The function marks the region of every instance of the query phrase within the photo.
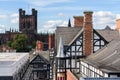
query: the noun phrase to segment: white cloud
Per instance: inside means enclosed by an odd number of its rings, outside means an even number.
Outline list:
[[[51,6],[53,7],[49,6],[50,7],[36,7],[37,10],[42,11],[48,12],[55,11],[55,12],[58,11],[71,11],[71,13],[68,14],[72,14],[72,10],[73,11],[76,12],[74,11],[78,11],[91,10],[92,8],[93,7],[88,7],[84,6],[80,7],[82,6]],[[78,14],[80,13],[75,13]]]
[[[61,17],[67,16],[63,13],[58,13],[57,15]]]
[[[116,14],[116,19],[120,19],[120,14]]]
[[[18,17],[20,15],[18,13],[15,13],[11,14],[11,17]]]
[[[94,16],[98,16],[103,17],[111,16],[114,17],[114,14],[109,11],[97,11],[99,12],[94,12]]]
[[[45,33],[48,31],[42,28],[39,28],[38,31],[38,33],[42,33],[40,32]]]
[[[1,24],[0,25],[0,31],[3,31],[5,27],[5,25]]]
[[[58,25],[62,24],[64,22],[61,20],[50,20],[46,22],[43,27],[49,29],[49,28],[53,28],[57,26]]]
[[[16,17],[17,18],[13,18],[11,21],[11,23],[16,23],[14,24],[18,23],[19,19]]]
[[[0,15],[0,19],[6,19],[7,17],[7,15]]]
[[[66,27],[68,25],[68,21],[58,20],[50,20],[46,22],[43,26],[43,28],[39,29],[38,32],[54,32],[57,26],[61,26]]]
[[[108,24],[111,28],[115,28],[116,24],[115,25],[116,18],[118,18],[119,17],[120,19],[120,14],[115,14],[109,11],[97,11],[99,12],[94,12],[93,17],[95,18],[93,20],[94,28],[99,28],[97,29],[102,28],[102,29],[105,28]]]
[[[36,6],[45,6],[50,5],[55,3],[59,3],[71,1],[69,0],[32,0],[30,1],[28,0],[28,2]]]
[[[120,14],[115,14],[109,11],[97,11],[99,12],[94,12],[93,17],[93,25],[95,29],[104,29],[107,25],[114,29],[116,28],[116,19],[119,19],[120,18]],[[68,21],[56,20],[50,20],[46,22],[43,27],[44,31],[46,30],[50,31],[54,31],[56,28],[56,26],[67,26],[68,25]],[[72,19],[71,23],[73,27],[74,22],[73,24],[74,21]],[[63,15],[63,13],[59,13],[59,15]]]
[[[57,26],[67,26],[68,22],[69,21],[57,20],[50,20],[46,22],[43,27],[47,29],[51,28],[55,28]]]
[[[19,14],[18,13],[14,13],[10,15],[11,19],[11,23],[14,23],[15,24],[19,22]]]
[[[6,25],[0,24],[0,28],[4,28],[5,26]]]

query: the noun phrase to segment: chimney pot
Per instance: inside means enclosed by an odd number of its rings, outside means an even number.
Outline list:
[[[74,16],[74,27],[83,27],[84,19],[84,17],[82,16]]]
[[[49,34],[48,39],[48,49],[52,49],[54,46],[54,34]]]
[[[38,41],[36,43],[36,50],[39,51],[43,51],[44,44],[42,43],[44,42]]]
[[[92,51],[93,47],[92,49],[93,45],[93,29],[92,25],[93,27],[92,22],[92,13],[94,12],[90,11],[85,11],[84,14],[84,27],[83,25],[84,29],[84,34],[83,39],[84,37],[84,44],[83,42],[84,46],[83,45],[84,50],[83,51],[85,56],[87,56],[91,54],[93,50]]]
[[[118,30],[119,32],[120,28],[120,19],[117,19],[116,22],[116,30]]]

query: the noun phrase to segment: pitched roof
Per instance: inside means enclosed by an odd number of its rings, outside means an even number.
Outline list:
[[[45,59],[49,61],[49,51],[40,51],[39,54],[40,55],[44,57]]]
[[[79,34],[82,29],[80,26],[80,28],[76,27],[57,27],[56,31],[56,35],[55,36],[57,45],[58,45],[58,41],[60,40],[58,40],[60,36],[61,36],[63,40],[63,44],[66,45],[70,44],[73,40],[74,38],[75,40],[75,36]],[[118,31],[113,29],[107,29],[109,28],[105,29],[107,28],[103,29],[95,29],[105,40],[109,42],[113,40],[114,39],[116,39],[120,36]]]
[[[66,45],[68,45],[70,42],[77,34],[82,28],[68,27],[57,27],[56,31],[55,38],[57,44],[55,45],[58,45],[59,39],[60,35],[61,36],[63,40],[63,44]]]
[[[48,61],[49,61],[49,51],[42,51],[38,52],[35,52],[35,54],[31,54],[31,58],[30,61],[31,61],[38,55],[43,57],[41,58],[43,58]]]
[[[72,39],[68,45],[71,45],[80,35],[80,33],[81,35],[83,31],[83,27],[77,34],[76,37],[75,35],[73,39]]]
[[[110,42],[110,43],[101,49],[96,52],[97,53],[92,54],[85,59],[82,60],[94,66],[95,67],[96,67],[104,71],[105,72],[109,73],[112,72],[120,72],[120,39],[117,39]]]
[[[113,39],[117,39],[119,36],[119,32],[117,30],[111,29],[96,29],[96,30],[103,38],[109,42],[113,40]]]

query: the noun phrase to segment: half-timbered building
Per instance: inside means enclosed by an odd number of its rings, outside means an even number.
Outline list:
[[[32,69],[33,80],[49,80],[50,76],[50,65],[48,61],[49,60],[47,60],[42,56],[38,54],[32,59],[31,63],[30,61],[30,66]]]
[[[92,16],[93,12],[89,11],[85,11],[84,14],[84,16],[74,16],[74,27],[68,26],[70,27],[57,27],[55,35],[55,44],[54,57],[56,54],[57,50],[59,50],[58,43],[59,45],[59,38],[62,37],[64,48],[64,53],[66,61],[65,70],[66,68],[66,74],[67,74],[67,70],[71,70],[69,71],[78,79],[75,79],[74,80],[77,80],[81,78],[79,77],[86,77],[84,78],[93,77],[119,77],[120,73],[119,62],[120,59],[119,54],[119,40],[114,40],[119,38],[119,28],[115,29],[111,29],[111,28],[107,26],[105,29],[94,29],[93,27]],[[73,79],[74,78],[69,79],[69,74],[65,76],[67,77],[67,80],[73,80]],[[58,79],[56,75],[55,79],[58,80],[65,80],[63,79]],[[52,58],[51,61],[53,61],[56,59]],[[59,64],[57,62],[57,60],[55,64]],[[56,69],[56,74],[57,74],[58,73]],[[51,54],[54,52],[50,52]],[[70,21],[69,24],[67,25],[70,25]],[[58,69],[58,67],[55,68]]]

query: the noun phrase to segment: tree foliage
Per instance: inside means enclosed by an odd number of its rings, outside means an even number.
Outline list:
[[[29,50],[28,45],[27,41],[28,43],[28,39],[26,35],[21,34],[17,34],[13,39],[13,41],[11,43],[11,47],[15,49],[16,49],[17,52],[28,52]]]
[[[8,41],[7,44],[7,46],[11,47],[13,46],[11,46],[12,42],[13,41]]]
[[[8,41],[7,44],[7,46],[11,47],[17,51],[18,52],[28,52],[33,48],[35,48],[36,44],[36,42],[34,41],[30,42],[27,40],[29,40],[27,36],[24,34],[19,34],[15,35],[15,36],[12,41]]]

